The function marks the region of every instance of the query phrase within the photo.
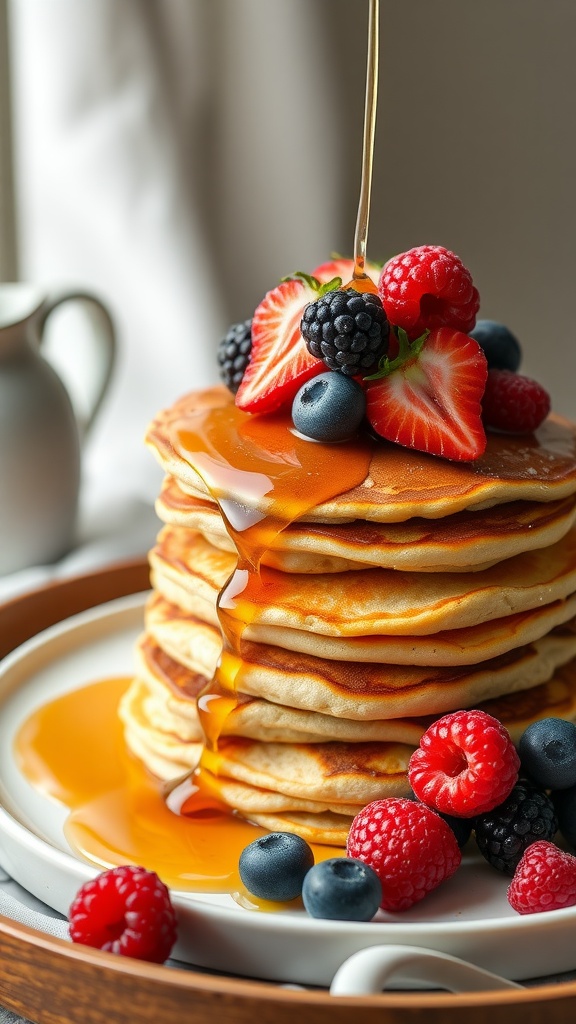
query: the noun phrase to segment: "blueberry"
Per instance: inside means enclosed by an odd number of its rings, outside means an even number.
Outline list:
[[[292,420],[297,430],[304,435],[319,441],[339,441],[352,437],[357,430],[365,414],[366,406],[365,395],[360,385],[353,379],[337,372],[328,371],[317,376],[303,385],[294,398],[292,409]]]
[[[576,785],[567,789],[559,790],[552,793],[552,799],[558,819],[560,832],[572,848],[576,848]]]
[[[382,900],[382,887],[379,877],[371,867],[359,860],[351,858],[334,858],[317,863],[307,874],[303,882],[302,896],[305,908],[312,917],[336,920],[369,921],[377,911]]]
[[[469,332],[470,337],[474,338],[484,351],[488,364],[488,369],[505,369],[513,372],[517,371],[520,365],[522,354],[519,342],[509,329],[503,324],[490,320],[478,320],[473,330]]]
[[[301,895],[304,877],[314,863],[313,853],[309,845],[300,837],[291,833],[275,832],[266,835],[254,841],[242,851],[239,861],[239,872],[242,881],[248,891],[259,898],[278,902],[289,901]]]
[[[532,723],[521,736],[518,747],[522,767],[529,777],[542,787],[552,789],[566,789],[576,784],[576,724],[560,719],[551,717]]]

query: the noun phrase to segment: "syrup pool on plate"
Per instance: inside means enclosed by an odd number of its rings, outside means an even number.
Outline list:
[[[72,850],[101,869],[119,864],[137,863],[157,872],[172,889],[192,892],[231,893],[245,905],[266,906],[250,897],[247,902],[238,873],[238,859],[243,848],[266,831],[226,812],[215,798],[206,793],[193,818],[173,813],[164,797],[164,786],[127,752],[117,711],[119,699],[131,681],[127,678],[112,678],[92,683],[59,697],[32,713],[16,737],[15,754],[22,772],[37,789],[70,808],[64,831]],[[314,847],[316,861],[335,855],[332,847]]]

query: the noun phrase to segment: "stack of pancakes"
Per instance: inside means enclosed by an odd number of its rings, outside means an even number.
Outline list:
[[[186,396],[152,422],[146,440],[167,474],[156,507],[163,526],[150,556],[152,592],[146,607],[145,630],[137,645],[138,673],[119,706],[128,745],[155,775],[169,780],[200,765],[202,778],[225,804],[263,827],[295,831],[313,841],[343,846],[352,816],[370,800],[408,792],[406,772],[410,755],[432,718],[465,707],[481,707],[502,720],[515,739],[537,717],[576,718],[576,511],[576,426],[552,416],[530,437],[490,436],[486,454],[474,463],[458,464],[384,443],[369,442],[368,468],[355,485],[262,533],[266,540],[253,564],[243,571],[258,581],[242,594],[236,567],[239,532],[230,509],[241,510],[246,524],[270,518],[269,499],[241,472],[228,472],[233,462],[212,439],[208,455],[182,443],[183,430],[201,415],[205,429],[213,409],[230,406],[234,423],[251,418],[235,409],[229,394],[220,388]],[[222,606],[241,609],[236,648],[223,651]],[[337,493],[339,445],[314,447],[332,470]],[[240,599],[217,603],[231,577]]]

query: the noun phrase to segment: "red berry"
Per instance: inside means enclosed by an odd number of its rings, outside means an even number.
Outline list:
[[[162,964],[168,957],[176,940],[176,917],[168,889],[155,873],[140,867],[126,865],[104,871],[80,888],[69,910],[70,936],[72,941],[122,955]]]
[[[347,840],[347,855],[367,863],[380,878],[383,891],[382,908],[391,911],[407,909],[425,896],[453,874],[461,863],[461,854],[454,833],[446,822],[430,808],[407,799],[389,798],[369,803],[353,820]]]
[[[509,733],[499,721],[481,710],[468,710],[455,712],[442,717],[430,726],[420,740],[420,745],[410,758],[408,775],[413,791],[419,799],[442,813],[463,817],[469,817],[492,810],[508,797],[517,781],[520,762]]]
[[[518,865],[508,891],[508,899],[511,906],[520,914],[536,913],[576,905],[576,857],[561,850],[549,841],[539,840],[528,847]]]
[[[455,254],[441,246],[423,245],[394,257],[384,265],[379,284],[380,296],[389,321],[396,326],[403,328],[412,340],[422,334],[424,330],[447,326],[466,333],[473,328],[479,307],[479,294],[473,283],[470,273]]]
[[[344,286],[351,281],[354,269],[354,259],[339,257],[320,265],[312,272],[312,276],[323,283],[331,280],[336,277],[340,277]],[[364,271],[376,286],[382,269],[379,265],[367,260],[365,263]]]
[[[367,380],[367,416],[375,431],[386,439],[414,449],[454,460],[475,460],[485,451],[486,438],[481,418],[481,401],[487,374],[486,359],[478,343],[461,332],[447,327],[432,330],[423,343],[409,345],[401,338],[400,355],[381,370],[382,376]]]
[[[550,411],[550,397],[541,384],[528,377],[505,370],[495,369],[489,371],[482,403],[482,418],[487,427],[506,432],[522,434],[534,431],[543,421]]]
[[[319,296],[313,288],[300,279],[291,279],[283,282],[268,293],[256,309],[252,322],[252,341],[251,356],[236,395],[236,405],[242,410],[255,413],[267,413],[272,412],[291,402],[302,384],[327,368],[324,363],[309,353],[300,332],[300,324],[305,306]]]

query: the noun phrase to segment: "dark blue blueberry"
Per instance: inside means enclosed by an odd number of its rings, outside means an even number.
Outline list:
[[[559,830],[568,843],[572,848],[576,848],[576,785],[567,789],[559,790],[552,792],[552,799],[559,823]]]
[[[275,832],[266,835],[254,841],[242,851],[239,861],[239,871],[242,882],[248,891],[258,898],[279,902],[289,901],[301,895],[303,879],[314,863],[313,853],[309,845],[300,837],[291,833]]]
[[[348,858],[334,858],[317,863],[307,874],[303,882],[302,896],[305,908],[312,917],[335,920],[368,921],[372,919],[379,907],[382,900],[382,887],[379,877],[371,867],[359,860]]]
[[[366,408],[365,396],[361,387],[356,381],[337,372],[328,371],[317,376],[303,385],[294,398],[292,409],[292,419],[295,427],[301,434],[319,441],[340,441],[352,437],[358,429],[364,417]]]
[[[505,369],[516,373],[521,363],[522,352],[519,342],[509,329],[503,324],[490,320],[478,320],[473,330],[469,332],[470,337],[474,338],[482,348],[485,354],[489,369]]]
[[[454,834],[460,849],[464,847],[468,841],[472,831],[473,823],[473,819],[458,817],[443,813],[437,812],[441,818],[443,818],[449,826]]]
[[[537,784],[548,789],[566,789],[576,784],[576,725],[558,718],[551,717],[532,723],[521,736],[518,748],[523,770]]]

